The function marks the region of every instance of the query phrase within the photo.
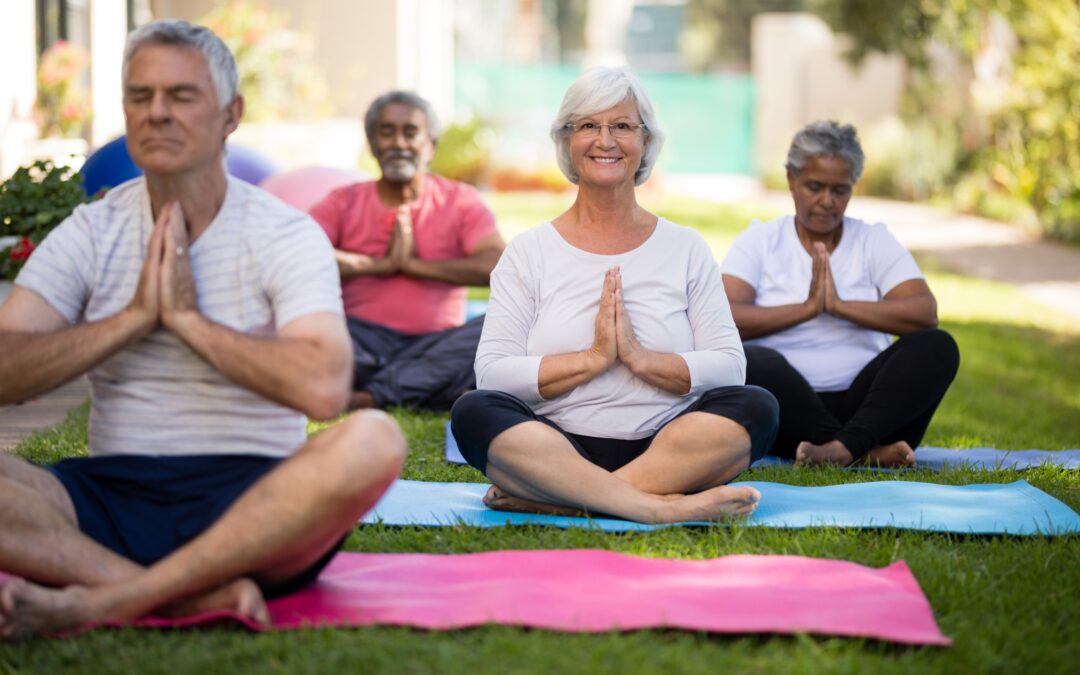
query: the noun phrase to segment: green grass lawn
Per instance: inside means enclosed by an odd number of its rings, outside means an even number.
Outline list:
[[[503,549],[602,548],[643,556],[701,558],[737,553],[792,554],[850,560],[877,567],[905,559],[926,592],[943,631],[956,641],[950,649],[901,647],[872,641],[812,636],[721,636],[663,630],[581,636],[495,626],[444,633],[395,628],[303,631],[257,636],[238,630],[172,631],[102,630],[70,639],[0,646],[0,672],[232,673],[253,671],[274,673],[431,672],[589,673],[854,672],[865,673],[1074,672],[1080,660],[1080,536],[1049,538],[977,537],[889,530],[869,531],[835,529],[785,530],[737,527],[667,529],[648,533],[610,534],[536,527],[486,530],[461,527],[431,529],[366,526],[355,531],[346,546],[354,551],[459,553]],[[965,447],[988,445],[1012,449],[1080,447],[1080,324],[1033,305],[1010,287],[933,271],[929,280],[939,299],[942,326],[955,336],[963,353],[960,372],[929,430],[926,444]],[[914,471],[888,476],[829,469],[800,470],[771,468],[750,470],[742,478],[809,485],[897,479],[958,484],[1026,480],[1080,510],[1080,473],[1043,468],[1026,471]],[[399,410],[394,413],[413,446],[403,477],[421,480],[476,481],[484,478],[472,468],[448,466],[442,458],[444,416]],[[678,223],[697,226],[720,252],[754,214],[752,209],[684,201],[649,205]],[[569,196],[491,195],[490,201],[508,235],[552,217],[569,203]],[[55,430],[34,436],[17,449],[21,456],[45,462],[86,451],[86,411],[83,407]]]

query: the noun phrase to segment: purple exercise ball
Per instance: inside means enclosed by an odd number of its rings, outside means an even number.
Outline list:
[[[120,136],[95,150],[87,159],[80,171],[84,178],[84,187],[87,194],[92,197],[102,190],[117,186],[126,181],[142,175],[142,170],[134,164],[127,149],[125,136]],[[236,144],[228,144],[226,154],[226,166],[228,173],[256,186],[278,172],[279,168],[271,159],[255,150],[245,146]]]

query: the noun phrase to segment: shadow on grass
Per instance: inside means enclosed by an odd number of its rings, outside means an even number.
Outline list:
[[[976,321],[972,322],[946,322],[941,325],[957,339],[961,353],[960,371],[933,420],[923,444],[950,447],[997,447],[1005,449],[1061,449],[1080,446],[1080,336],[1056,333],[1030,327]]]

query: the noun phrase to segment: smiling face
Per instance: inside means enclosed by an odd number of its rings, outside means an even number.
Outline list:
[[[646,133],[644,129],[638,128],[625,138],[616,138],[612,136],[609,126],[602,126],[598,135],[591,136],[580,131],[583,124],[592,123],[602,125],[625,123],[636,127],[643,124],[636,104],[631,100],[625,100],[608,110],[575,120],[576,128],[570,132],[570,161],[579,178],[579,185],[602,186],[615,186],[628,182],[632,186],[644,153]]]
[[[392,103],[383,107],[379,112],[371,141],[373,152],[382,170],[383,178],[392,182],[407,182],[426,169],[434,155],[435,145],[428,132],[426,116],[422,110],[401,103]]]
[[[798,175],[788,172],[788,182],[795,206],[797,224],[809,232],[818,235],[826,235],[832,233],[842,224],[845,211],[851,197],[854,183],[850,165],[840,157],[832,155],[823,155],[809,158]]]
[[[138,49],[129,62],[123,97],[128,149],[133,161],[148,174],[172,175],[221,168],[225,139],[237,126],[244,107],[239,95],[223,108],[219,104],[208,66],[202,54],[193,48],[155,44],[148,44]]]

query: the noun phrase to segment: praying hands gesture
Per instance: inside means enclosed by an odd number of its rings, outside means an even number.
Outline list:
[[[677,354],[658,352],[646,348],[638,341],[623,299],[621,271],[617,266],[605,273],[595,325],[594,341],[590,348],[583,352],[571,354],[547,356],[540,363],[539,390],[542,397],[549,398],[565,393],[605,372],[617,363],[621,363],[637,377],[660,389],[680,395],[690,391],[690,372],[685,360]]]
[[[149,334],[160,324],[175,333],[180,333],[186,318],[198,313],[196,289],[187,253],[189,244],[187,231],[182,211],[177,202],[168,202],[161,209],[154,224],[136,292],[127,309],[137,318],[141,336]]]
[[[904,335],[913,331],[937,325],[936,302],[924,279],[911,279],[898,284],[879,300],[857,301],[840,299],[830,264],[830,254],[823,243],[815,242],[809,251],[812,258],[812,274],[806,300],[800,303],[775,306],[759,306],[755,304],[756,289],[744,280],[730,275],[723,275],[724,283],[735,321],[744,340],[773,334],[825,314],[849,321],[862,327],[896,335]]]

